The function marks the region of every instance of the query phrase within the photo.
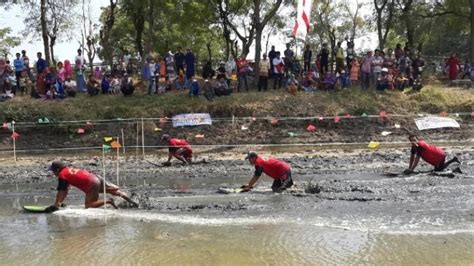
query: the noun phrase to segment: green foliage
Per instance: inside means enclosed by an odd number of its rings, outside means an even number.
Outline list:
[[[11,36],[11,29],[9,28],[0,28],[0,57],[1,57],[10,53],[10,49],[14,47],[19,45],[21,43],[20,38],[15,36]]]

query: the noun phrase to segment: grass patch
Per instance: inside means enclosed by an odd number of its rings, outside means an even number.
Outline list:
[[[81,93],[77,98],[71,98],[60,101],[48,101],[32,99],[28,97],[18,97],[0,104],[1,111],[0,118],[4,121],[13,119],[17,121],[36,121],[44,116],[56,121],[67,120],[75,120],[127,118],[172,116],[173,114],[193,112],[208,112],[214,117],[247,116],[294,116],[343,115],[347,113],[354,115],[359,115],[363,113],[376,114],[380,111],[400,114],[424,112],[428,113],[449,112],[471,112],[474,105],[474,95],[470,90],[445,89],[440,86],[427,86],[420,93],[406,94],[397,91],[381,93],[353,89],[336,92],[319,92],[312,94],[299,93],[295,96],[281,91],[238,93],[231,96],[218,98],[210,102],[202,98],[191,98],[184,92],[174,92],[156,96],[150,96],[138,93],[132,97],[124,97],[120,95],[113,95],[90,97]]]

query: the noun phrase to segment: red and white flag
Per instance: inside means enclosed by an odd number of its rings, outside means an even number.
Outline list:
[[[310,29],[310,18],[312,6],[312,0],[298,0],[297,12],[297,16],[294,28],[293,29],[293,35],[295,38],[299,38],[305,40],[306,36]]]

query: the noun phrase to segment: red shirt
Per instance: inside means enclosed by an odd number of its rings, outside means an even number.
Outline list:
[[[422,140],[417,141],[418,147],[413,147],[412,150],[412,154],[417,153],[423,160],[432,165],[436,167],[441,165],[441,163],[443,163],[445,159],[445,151],[442,149],[433,145],[431,145]]]
[[[171,147],[180,148],[184,148],[188,150],[192,150],[190,145],[187,141],[182,139],[177,139],[173,138],[169,140],[168,143]]]
[[[292,169],[291,168],[288,164],[282,161],[278,160],[274,158],[269,158],[268,160],[264,160],[264,159],[258,156],[257,157],[255,163],[256,168],[260,167],[264,170],[262,171],[269,176],[274,179],[278,179],[285,180],[287,177],[287,172]]]
[[[69,184],[76,187],[86,193],[90,192],[94,185],[98,183],[98,178],[93,174],[85,170],[75,169],[67,167],[65,167],[59,172],[58,177],[60,179],[65,181]]]

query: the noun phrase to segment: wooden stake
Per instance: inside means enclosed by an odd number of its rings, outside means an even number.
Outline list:
[[[121,149],[117,148],[117,155],[116,170],[116,178],[117,186],[119,186],[119,150]],[[117,142],[120,143],[119,138],[117,135]]]
[[[125,148],[124,137],[124,130],[125,129],[121,128],[122,141],[122,145],[123,155],[125,158],[126,154]]]
[[[16,137],[13,137],[13,150],[14,160],[15,164],[17,162],[16,151]],[[12,126],[12,135],[15,136],[15,121],[13,121],[11,122]]]
[[[105,155],[105,151],[104,147],[102,147],[103,159],[102,163],[103,169],[103,189],[104,209],[104,219],[106,222],[106,211],[105,213],[106,207],[106,167],[105,163],[106,163]]]
[[[139,125],[137,121],[136,139],[136,157],[138,157],[139,137]]]
[[[144,132],[144,120],[142,117],[141,122],[141,128],[142,144],[142,153],[144,160],[145,158],[145,147]]]

